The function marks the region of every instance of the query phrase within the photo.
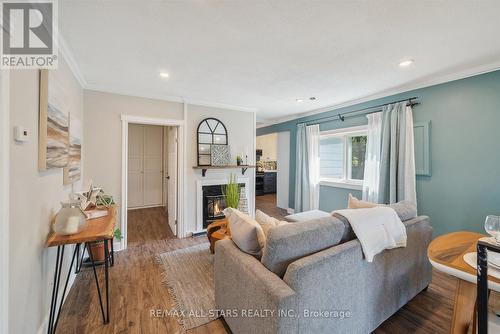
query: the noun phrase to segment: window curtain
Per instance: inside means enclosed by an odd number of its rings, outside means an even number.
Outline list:
[[[319,151],[320,143],[320,132],[318,124],[309,126],[302,124],[297,124],[296,159],[296,170],[295,193],[295,211],[300,212],[317,209],[319,208],[319,193],[320,163]]]
[[[382,112],[367,115],[368,121],[368,127],[367,144],[365,156],[364,183],[363,181],[363,193],[362,198],[366,201],[377,203],[379,202],[380,176],[381,152],[381,145],[382,141],[381,137],[382,129]]]
[[[384,106],[382,112],[368,115],[368,143],[365,167],[365,178],[363,188],[363,199],[379,203],[393,203],[403,200],[408,200],[416,205],[416,183],[412,108],[404,102]]]

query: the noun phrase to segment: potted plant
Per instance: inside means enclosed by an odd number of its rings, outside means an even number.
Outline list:
[[[90,242],[87,250],[91,253],[92,257],[92,259],[96,262],[103,262],[105,258],[104,246],[104,242],[102,241],[97,241],[92,243],[91,244]],[[121,241],[123,238],[120,228],[117,228],[114,230],[113,237],[108,244],[108,251],[111,252],[111,244],[115,239]]]
[[[239,154],[236,158],[237,164],[239,166],[243,164],[243,160],[241,156]]]
[[[222,186],[222,192],[225,197],[226,207],[228,207],[238,209],[239,205],[240,195],[240,187],[237,181],[236,175],[231,173],[229,177],[228,182],[227,184]]]

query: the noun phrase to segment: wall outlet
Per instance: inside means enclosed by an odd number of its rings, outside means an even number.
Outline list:
[[[18,142],[28,142],[29,140],[29,133],[27,129],[27,128],[20,126],[15,126],[14,129],[14,139]]]

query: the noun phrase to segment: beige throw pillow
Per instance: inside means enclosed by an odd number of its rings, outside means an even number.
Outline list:
[[[352,209],[369,208],[373,208],[379,206],[379,204],[374,203],[360,200],[353,196],[351,195],[353,194],[349,193],[348,202],[348,209]]]
[[[290,222],[282,221],[270,216],[259,210],[257,210],[256,213],[256,220],[260,225],[263,231],[266,238],[267,239],[268,234],[270,230],[271,229],[275,227],[287,224]]]
[[[249,216],[234,208],[225,208],[224,213],[227,218],[232,240],[243,252],[247,253],[260,258],[262,254],[262,250],[265,245],[265,235],[260,225]]]

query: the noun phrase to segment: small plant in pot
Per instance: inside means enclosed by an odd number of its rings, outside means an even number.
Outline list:
[[[243,160],[241,156],[239,154],[236,158],[237,164],[239,166],[243,164]]]
[[[236,175],[231,173],[227,184],[223,186],[222,187],[222,192],[225,197],[225,201],[226,207],[228,207],[238,209],[239,205],[240,197],[240,187],[237,181]]]
[[[105,258],[104,243],[103,241],[96,241],[98,242],[89,243],[87,248],[88,252],[92,254],[92,259],[96,262],[103,262]],[[115,239],[119,241],[123,239],[123,237],[120,229],[116,227],[113,234],[114,238],[109,241],[111,242],[108,242],[108,251],[111,252],[111,244]]]

